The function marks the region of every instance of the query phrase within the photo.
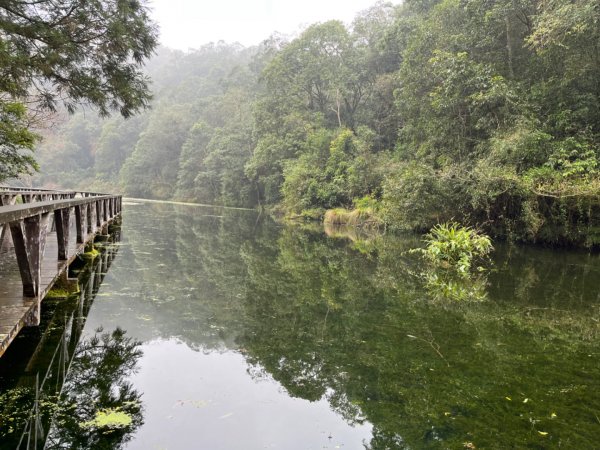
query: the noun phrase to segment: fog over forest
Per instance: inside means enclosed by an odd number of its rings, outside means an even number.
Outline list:
[[[294,39],[275,34],[255,47],[218,42],[187,52],[160,47],[146,66],[154,97],[151,109],[126,120],[117,116],[101,120],[91,110],[62,115],[57,126],[43,132],[46,137],[35,152],[42,170],[30,180],[36,185],[121,192],[128,196],[249,207],[265,206],[292,217],[319,218],[332,208],[360,209],[395,229],[426,230],[437,223],[453,219],[485,229],[489,234],[521,240],[593,246],[600,237],[592,222],[598,218],[600,105],[599,9],[595,0],[583,0],[575,3],[558,1],[408,0],[401,5],[380,2],[357,15],[349,26],[337,20],[311,24]]]

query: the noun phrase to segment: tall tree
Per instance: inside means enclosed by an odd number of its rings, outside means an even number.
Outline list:
[[[60,104],[72,113],[79,104],[95,107],[103,117],[113,110],[119,111],[124,117],[131,116],[147,106],[150,98],[147,79],[141,69],[144,60],[151,55],[157,43],[157,31],[149,16],[145,0],[6,0],[0,4],[0,109],[5,110],[15,103],[26,104],[31,112],[55,111]],[[20,159],[11,161],[2,151],[0,163],[8,169],[0,174],[0,179],[35,168],[33,160],[20,154]],[[20,140],[10,133],[0,133],[0,146],[17,152],[31,148],[27,140]],[[15,123],[19,123],[23,118],[15,117]]]

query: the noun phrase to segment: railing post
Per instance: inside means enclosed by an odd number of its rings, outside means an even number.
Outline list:
[[[12,195],[8,194],[10,195],[0,195],[0,206],[5,206],[14,205],[16,202],[17,197],[16,195]],[[7,229],[5,225],[6,224],[0,224],[0,248],[2,247]]]

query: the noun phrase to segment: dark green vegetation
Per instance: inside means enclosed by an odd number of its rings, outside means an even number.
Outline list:
[[[62,289],[53,289],[43,302],[40,327],[25,328],[4,355],[0,364],[0,449],[112,449],[121,448],[131,437],[133,431],[143,423],[140,395],[126,379],[134,372],[141,354],[140,343],[130,337],[120,327],[108,332],[99,328],[89,333],[83,333],[86,320],[98,289],[119,247],[113,239],[117,238],[118,232],[110,241],[102,245],[97,257],[86,262],[78,261],[71,266],[72,274],[78,276],[78,291],[70,294]]]
[[[353,208],[357,202],[371,202],[379,218],[395,229],[427,230],[437,223],[453,220],[483,229],[493,236],[532,242],[594,246],[599,240],[600,66],[600,8],[595,0],[494,0],[408,0],[398,7],[382,2],[362,12],[348,28],[336,20],[312,25],[290,42],[275,36],[254,49],[218,43],[185,53],[161,49],[146,70],[154,81],[154,110],[128,122],[118,118],[101,122],[91,115],[77,115],[64,123],[58,136],[49,136],[40,151],[44,182],[88,186],[93,179],[98,187],[109,189],[120,183],[126,195],[238,206],[276,205],[287,214],[321,218],[328,208]]]
[[[553,252],[529,248],[499,247],[493,255],[495,271],[488,272],[483,288],[489,302],[457,304],[425,289],[423,280],[414,274],[419,270],[422,257],[404,252],[418,244],[414,239],[388,236],[371,239],[330,239],[318,230],[281,227],[250,212],[155,205],[129,207],[124,233],[128,233],[132,250],[117,260],[130,269],[113,272],[112,295],[103,299],[107,314],[128,318],[120,321],[137,336],[177,337],[193,349],[222,351],[223,346],[242,352],[260,380],[268,375],[283,385],[289,395],[313,401],[326,397],[331,407],[350,423],[371,422],[374,431],[367,448],[462,448],[464,442],[472,442],[479,448],[592,448],[600,437],[596,412],[600,406],[599,325],[597,292],[600,287],[600,261],[597,256],[569,253],[558,259]],[[156,284],[167,276],[172,282]],[[361,447],[360,442],[346,447]]]
[[[141,70],[141,63],[151,55],[156,44],[156,30],[150,20],[144,0],[57,0],[7,0],[0,5],[0,181],[33,171],[38,167],[28,151],[34,148],[38,136],[29,130],[34,127],[46,124],[49,112],[56,112],[59,107],[73,113],[78,106],[92,106],[103,116],[116,109],[126,118],[145,108],[150,100],[147,79]]]
[[[202,354],[240,353],[250,365],[248,372],[262,383],[274,380],[292,397],[314,401],[322,399],[347,422],[373,425],[363,444],[369,449],[459,449],[464,448],[507,449],[594,448],[600,439],[600,364],[600,333],[598,292],[600,288],[600,260],[598,255],[557,251],[499,245],[492,256],[494,269],[485,273],[481,288],[488,301],[456,303],[435,292],[419,274],[423,258],[405,251],[418,245],[416,239],[389,235],[372,239],[355,235],[343,239],[344,230],[327,230],[340,238],[327,238],[321,230],[282,227],[252,212],[159,205],[128,205],[123,227],[126,242],[111,268],[102,295],[96,299],[88,323],[119,323],[130,335],[155,347],[174,338]],[[121,386],[126,366],[97,364],[86,340],[64,393],[69,402],[87,392],[95,377],[100,376],[98,387]],[[240,434],[240,448],[263,448],[263,444]],[[134,348],[121,339],[119,349],[109,348],[117,358]],[[168,408],[158,412],[165,427],[170,427]],[[212,431],[192,423],[199,439]],[[80,423],[94,420],[89,412],[75,416]],[[345,442],[345,448],[362,448],[363,442]],[[108,369],[99,376],[89,372],[93,367]],[[205,374],[197,373],[193,382],[203,382]],[[103,400],[102,409],[119,405]],[[152,394],[140,392],[142,404]],[[173,378],[177,380],[177,367],[171,368]],[[151,366],[143,379],[158,368]],[[256,402],[257,412],[265,406]],[[294,448],[305,449],[302,441]]]

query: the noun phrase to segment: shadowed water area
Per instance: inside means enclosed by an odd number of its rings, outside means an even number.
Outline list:
[[[94,286],[83,276],[84,295],[66,302],[47,302],[41,330],[28,330],[0,362],[0,448],[16,448],[35,403],[35,381],[47,372],[57,348],[65,348],[62,373],[49,377],[57,387],[38,389],[39,448],[148,449],[459,449],[466,448],[507,449],[598,448],[600,430],[600,258],[587,253],[498,245],[493,257],[493,269],[470,284],[437,286],[424,283],[419,255],[405,253],[420,243],[416,237],[361,235],[351,231],[281,226],[254,212],[205,207],[134,203],[124,205],[121,238],[103,248],[113,262],[90,271],[103,279]],[[475,292],[480,301],[450,300],[456,292]],[[66,329],[70,342],[59,346]],[[28,362],[36,351],[36,364]]]

